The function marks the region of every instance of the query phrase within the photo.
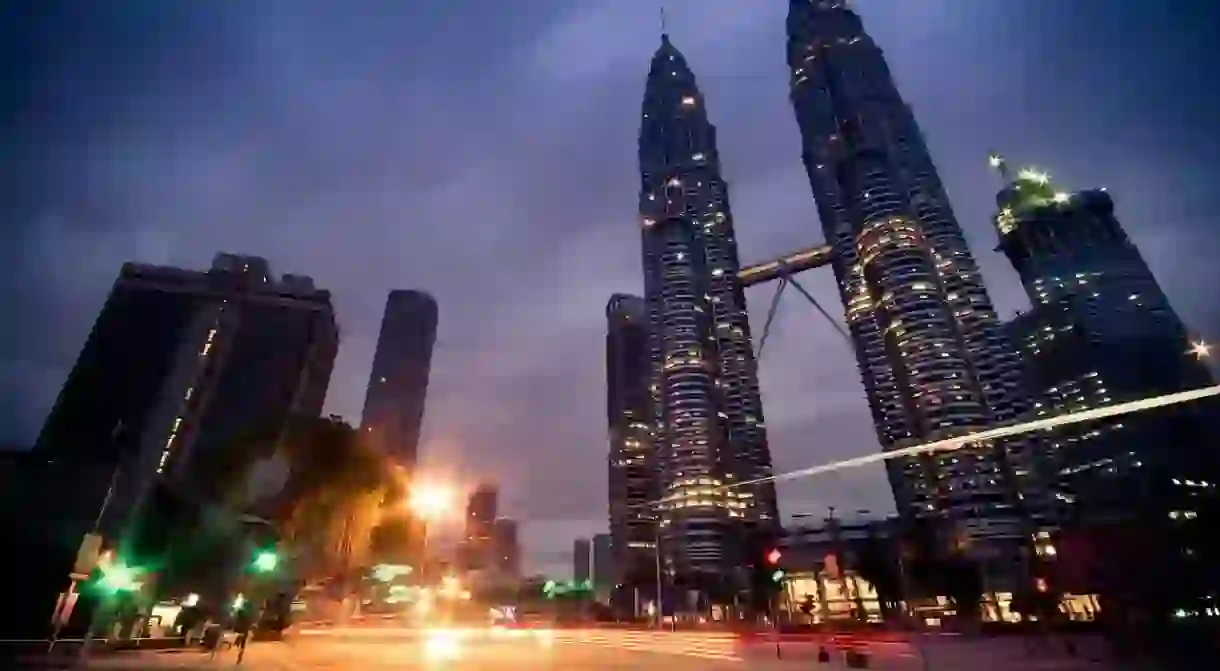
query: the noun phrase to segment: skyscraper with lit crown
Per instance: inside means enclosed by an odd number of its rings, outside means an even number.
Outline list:
[[[1057,189],[1045,172],[1030,168],[1011,172],[1002,156],[992,155],[991,162],[1004,179],[994,220],[1000,249],[1015,268],[1034,308],[1011,321],[1008,328],[1021,349],[1035,402],[1034,417],[1042,418],[1213,385],[1214,380],[1206,364],[1207,346],[1193,340],[1138,250],[1115,216],[1113,198],[1104,188],[1070,192]],[[1213,424],[1217,405],[1211,400],[1059,428],[1048,434],[1060,491],[1057,496],[1066,522],[1140,514],[1159,508],[1167,514],[1190,509],[1215,488],[1178,484],[1189,481],[1209,484],[1220,481]]]
[[[650,391],[659,465],[661,505],[660,541],[667,566],[682,580],[692,585],[720,582],[743,564],[741,536],[747,529],[772,529],[777,521],[775,493],[771,483],[724,489],[725,485],[771,476],[772,470],[744,295],[735,279],[739,264],[726,184],[721,175],[715,128],[709,121],[694,75],[667,35],[662,35],[661,44],[652,59],[644,96],[639,141],[640,199],[646,308],[649,322],[649,350],[652,367]]]
[[[898,92],[880,48],[864,30],[860,17],[842,0],[791,0],[787,23],[790,94],[801,134],[802,155],[826,240],[834,249],[833,265],[880,444],[890,450],[975,431],[1017,418],[1029,408],[1021,386],[1020,362],[1001,325],[912,112]],[[960,532],[972,537],[1013,537],[1019,534],[1016,491],[1025,492],[1023,508],[1037,507],[1041,494],[1030,445],[1020,441],[1002,445],[986,444],[971,450],[887,462],[889,477],[899,511],[907,515],[947,517],[956,521]]]

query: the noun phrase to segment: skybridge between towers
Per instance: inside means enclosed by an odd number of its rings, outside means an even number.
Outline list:
[[[823,244],[798,250],[768,261],[748,266],[738,270],[737,279],[742,288],[764,284],[775,280],[779,281],[771,302],[764,327],[756,349],[756,359],[761,357],[783,293],[788,285],[792,286],[828,320],[851,347],[851,340],[838,321],[800,284],[796,281],[794,275],[812,269],[828,265],[832,258],[832,249],[830,245]]]

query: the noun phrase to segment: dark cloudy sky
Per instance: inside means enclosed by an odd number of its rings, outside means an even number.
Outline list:
[[[204,267],[217,249],[267,256],[277,272],[308,274],[333,291],[344,337],[327,408],[354,420],[358,417],[385,295],[392,288],[425,288],[439,300],[441,315],[423,447],[427,461],[470,482],[489,477],[502,483],[508,513],[522,518],[531,565],[566,570],[571,538],[605,528],[604,303],[613,291],[641,291],[636,216],[635,144],[644,78],[658,39],[657,0],[186,0],[24,1],[0,6],[0,260],[5,284],[0,342],[0,440],[30,445],[123,260]],[[1202,333],[1220,341],[1220,234],[1215,193],[1220,182],[1214,35],[1220,14],[1210,0],[859,0],[858,5],[918,116],[998,306],[1005,316],[1026,305],[1014,275],[994,248],[989,220],[996,183],[984,163],[989,148],[1046,168],[1067,187],[1108,186],[1125,222],[1182,314]],[[799,158],[796,127],[787,99],[783,0],[668,0],[670,31],[698,76],[719,134],[744,263],[819,241],[820,229]],[[850,352],[807,305],[788,299],[760,367],[774,459],[781,471],[875,450],[876,444]],[[878,470],[822,477],[781,489],[785,512],[883,510],[893,504]],[[829,274],[815,271],[803,283],[838,312]],[[749,294],[758,331],[772,290],[760,287]]]

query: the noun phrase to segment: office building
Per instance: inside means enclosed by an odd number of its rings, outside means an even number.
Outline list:
[[[574,541],[573,548],[573,582],[580,583],[591,579],[592,571],[592,542],[586,538],[580,538]]]
[[[880,48],[865,31],[859,16],[843,0],[791,0],[787,24],[791,99],[801,135],[802,155],[826,240],[833,248],[833,266],[880,445],[887,451],[981,430],[1021,417],[1029,405],[1022,391],[1020,360],[1002,328],[911,109],[898,92]],[[1034,451],[1026,441],[990,442],[967,450],[886,462],[898,512],[955,521],[959,535],[1014,541],[1023,536],[1024,512],[1041,505],[1045,495],[1032,464]]]
[[[609,460],[609,511],[614,563],[621,571],[617,581],[634,587],[655,584],[655,565],[653,550],[656,538],[657,464],[653,448],[653,437],[649,390],[650,369],[646,305],[641,297],[615,294],[607,305],[606,365],[608,434],[610,443]]]
[[[1009,328],[1022,349],[1030,386],[1035,393],[1035,417],[1044,417],[1212,385],[1214,381],[1205,362],[1206,346],[1194,342],[1137,249],[1115,216],[1113,198],[1103,189],[1070,192],[1057,190],[1046,173],[1030,168],[1012,173],[1001,156],[990,157],[1006,182],[998,195],[995,222],[1000,248],[1015,268],[1034,308],[1010,322]],[[1160,506],[1168,513],[1188,509],[1199,492],[1176,481],[1216,482],[1217,443],[1208,426],[1215,403],[1203,402],[1062,428],[1051,437],[1061,505],[1067,519],[1117,515]]]
[[[1001,156],[990,157],[1004,179],[995,220],[1000,249],[1015,267],[1034,308],[1008,324],[1022,348],[1029,385],[1035,391],[1035,417],[1043,418],[1215,384],[1206,364],[1207,344],[1193,340],[1115,214],[1113,198],[1103,189],[1070,192],[1056,189],[1047,174],[1030,168],[1012,173]],[[1058,586],[1077,593],[1100,593],[1107,609],[1143,611],[1140,617],[1180,624],[1211,610],[1220,581],[1213,569],[1219,560],[1213,533],[1220,515],[1220,445],[1215,434],[1216,402],[1209,399],[1058,428],[1048,435],[1058,507]]]
[[[493,526],[492,545],[494,556],[492,566],[499,576],[505,580],[514,581],[521,577],[520,554],[520,549],[518,537],[518,523],[514,520],[502,517],[496,520]]]
[[[432,352],[438,327],[438,306],[430,295],[419,291],[395,290],[388,295],[362,414],[361,429],[366,439],[383,453],[390,456],[411,471],[415,466],[425,407]]]
[[[486,539],[491,537],[498,510],[498,490],[495,486],[484,484],[477,487],[468,499],[466,522],[466,538]]]
[[[465,536],[462,541],[460,553],[464,557],[462,562],[467,570],[482,570],[494,565],[493,557],[494,547],[493,541],[498,505],[498,489],[492,485],[484,484],[477,487],[468,498],[465,522]]]
[[[116,464],[121,474],[103,526],[113,531],[150,492],[152,482],[163,481],[200,499],[212,495],[219,483],[207,481],[201,469],[226,449],[242,449],[243,442],[276,439],[291,417],[320,415],[340,338],[328,292],[315,287],[308,277],[288,275],[275,279],[263,258],[221,253],[207,271],[127,263],[122,268],[84,346],[43,427],[35,449],[55,460]]]
[[[615,587],[618,571],[613,550],[613,542],[611,534],[597,534],[592,539],[591,547],[592,561],[591,577],[595,591],[600,595],[607,595]]]
[[[653,56],[645,89],[639,138],[640,198],[645,296],[649,328],[650,392],[660,484],[660,538],[665,563],[678,580],[706,594],[736,579],[743,564],[743,535],[752,531],[774,532],[778,518],[773,484],[768,483],[724,489],[724,485],[768,477],[772,470],[744,295],[736,280],[739,264],[726,183],[721,175],[715,128],[710,122],[694,74],[667,35],[662,35],[661,44]]]

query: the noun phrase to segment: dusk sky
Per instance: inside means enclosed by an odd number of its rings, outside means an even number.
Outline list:
[[[266,256],[276,273],[308,274],[334,294],[343,342],[327,400],[327,410],[358,421],[385,296],[390,289],[423,289],[436,296],[441,313],[421,453],[428,466],[469,483],[488,478],[502,485],[505,513],[522,521],[528,567],[565,573],[573,538],[606,530],[605,302],[613,292],[642,292],[637,215],[636,140],[645,75],[658,41],[658,0],[142,0],[95,2],[36,0],[0,6],[0,201],[5,323],[0,340],[0,441],[30,446],[124,260],[204,268],[218,250]],[[1184,319],[1203,337],[1220,341],[1220,149],[1215,71],[1220,5],[1208,0],[859,0],[858,7],[916,113],[1002,318],[1028,306],[989,224],[998,183],[984,160],[991,149],[1046,169],[1066,188],[1108,187],[1120,216]],[[743,264],[820,242],[820,227],[800,159],[797,129],[787,97],[783,0],[667,0],[669,33],[696,73],[719,137]],[[794,294],[785,299],[760,372],[772,453],[780,472],[874,451],[877,445],[853,357],[832,326]],[[844,472],[780,487],[783,513],[892,509],[888,487],[879,469]],[[842,312],[828,268],[800,279],[836,315]],[[757,338],[774,287],[748,292]]]

